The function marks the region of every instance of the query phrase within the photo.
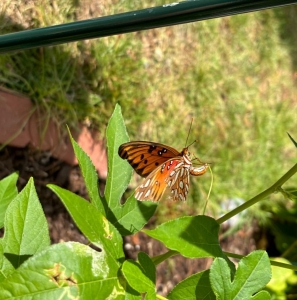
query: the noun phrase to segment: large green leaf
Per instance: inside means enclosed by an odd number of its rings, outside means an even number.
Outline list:
[[[123,241],[121,236],[115,227],[90,203],[79,196],[67,190],[54,185],[47,185],[61,200],[67,209],[76,224],[82,232],[89,240],[92,243],[101,249],[107,255],[107,259],[110,269],[115,271],[116,273],[122,262],[120,261],[124,259],[123,244],[122,246]]]
[[[27,260],[25,263],[8,278],[0,284],[0,290],[1,300],[10,299],[88,299],[96,300],[94,299],[124,299],[124,291],[120,284],[116,275],[109,272],[109,267],[104,253],[93,250],[87,246],[77,243],[69,242],[54,245]]]
[[[156,273],[155,265],[146,253],[140,252],[138,255],[138,262],[131,260],[127,260],[123,263],[122,270],[124,276],[127,281],[131,287],[135,290],[140,293],[147,293],[146,299],[156,299],[155,275]]]
[[[3,240],[1,242],[4,254],[3,262],[1,272],[7,275],[11,272],[11,267],[6,268],[9,264],[5,261],[7,260],[16,268],[20,266],[24,260],[47,247],[50,243],[48,228],[47,222],[35,190],[33,179],[31,178],[25,187],[15,198],[10,204],[7,209],[5,217],[5,232]]]
[[[175,286],[172,291],[168,294],[167,298],[170,300],[182,300],[186,299],[193,300],[199,299],[208,300],[215,300],[216,298],[211,288],[209,277],[209,270],[207,270],[190,276]]]
[[[0,282],[6,279],[7,276],[15,271],[15,270],[14,266],[10,263],[8,259],[5,258],[4,254],[3,243],[3,239],[1,239],[0,242]]]
[[[133,170],[126,161],[120,158],[118,154],[118,149],[120,145],[128,141],[129,139],[124,123],[122,115],[120,106],[116,105],[115,109],[109,121],[107,128],[106,134],[107,138],[108,156],[108,176],[106,181],[106,185],[104,195],[110,209],[112,210],[119,206],[120,206],[120,200],[124,192],[127,188],[131,178]]]
[[[261,291],[258,295],[254,295],[266,286],[265,285],[271,280],[271,271],[269,258],[266,252],[258,250],[241,259],[233,281],[231,282],[230,270],[225,260],[221,258],[216,258],[213,263],[210,270],[210,280],[212,288],[218,299],[223,300],[232,299],[236,300],[247,299],[245,300],[254,299],[264,299],[262,300],[270,299],[269,293],[265,291]]]
[[[154,213],[157,206],[155,203],[149,202],[139,202],[132,196],[128,199],[124,205],[120,205],[120,200],[130,181],[132,173],[132,168],[127,162],[119,157],[118,153],[118,149],[120,145],[128,141],[129,139],[124,123],[120,106],[116,105],[115,109],[112,116],[109,121],[107,129],[108,164],[108,174],[104,196],[108,205],[107,218],[115,225],[122,235],[127,235],[132,234],[140,230],[148,221]]]
[[[68,131],[72,145],[82,173],[88,193],[91,203],[102,213],[100,214],[106,215],[106,212],[107,208],[105,207],[105,203],[101,197],[100,198],[98,183],[98,176],[95,168],[90,158],[81,148],[74,140],[71,135],[70,131]]]
[[[183,256],[191,258],[224,256],[219,244],[218,238],[219,224],[212,218],[205,216],[187,216],[166,222],[157,227],[153,230],[142,230],[148,235],[164,243],[169,249],[179,251]]]
[[[9,204],[14,198],[18,193],[16,183],[18,179],[18,174],[16,173],[12,173],[12,174],[8,176],[0,181],[0,228],[2,228],[4,224],[4,218],[6,210]]]

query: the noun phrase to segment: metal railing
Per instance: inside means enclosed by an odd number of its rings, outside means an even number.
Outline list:
[[[0,53],[25,49],[43,46],[55,45],[70,42],[86,39],[98,38],[113,35],[179,24],[226,16],[250,12],[258,10],[293,4],[297,3],[297,0],[260,0],[256,1],[248,0],[190,0],[192,1],[178,2],[160,6],[108,16],[87,20],[29,30],[8,34],[0,36]]]

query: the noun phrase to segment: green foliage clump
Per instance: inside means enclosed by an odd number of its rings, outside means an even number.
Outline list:
[[[17,175],[13,174],[0,182],[1,197],[0,204],[6,215],[1,215],[0,221],[5,229],[5,235],[0,241],[0,291],[1,299],[22,298],[55,299],[59,298],[104,299],[142,299],[143,293],[147,299],[183,299],[188,298],[207,299],[271,299],[270,293],[263,289],[271,279],[270,264],[297,270],[288,264],[270,262],[267,253],[262,250],[255,251],[244,257],[222,251],[218,238],[220,224],[256,202],[251,200],[217,220],[207,216],[186,216],[166,222],[151,230],[141,230],[156,210],[157,204],[152,202],[139,202],[131,195],[124,204],[120,204],[120,200],[131,179],[132,170],[128,163],[118,156],[118,147],[129,140],[119,106],[117,105],[107,127],[108,159],[108,175],[104,195],[98,194],[98,184],[96,171],[90,159],[71,137],[72,144],[79,162],[89,196],[90,202],[67,190],[51,184],[47,186],[60,198],[76,224],[94,246],[100,249],[98,252],[83,244],[70,242],[50,246],[47,223],[37,196],[32,178],[19,194],[15,187]],[[178,253],[190,259],[209,257],[214,259],[210,269],[192,275],[176,285],[166,297],[157,294],[156,281],[156,265]],[[126,259],[123,250],[123,236],[132,235],[140,230],[163,243],[170,251],[155,257],[150,257],[145,253],[139,252],[137,261]],[[276,183],[281,186],[283,181],[288,179],[297,169],[296,165]],[[227,256],[241,258],[237,270]],[[253,198],[259,201],[266,195],[261,194]]]

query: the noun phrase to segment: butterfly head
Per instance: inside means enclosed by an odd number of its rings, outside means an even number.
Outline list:
[[[181,153],[181,156],[190,156],[190,153],[187,146],[185,149],[184,147]]]

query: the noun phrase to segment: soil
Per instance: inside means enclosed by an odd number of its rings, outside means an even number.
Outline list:
[[[61,202],[46,186],[49,183],[55,184],[67,189],[87,199],[88,198],[83,180],[78,166],[71,166],[52,157],[50,153],[37,151],[29,147],[23,148],[16,148],[8,146],[0,151],[0,180],[15,171],[19,171],[18,189],[20,190],[24,187],[31,176],[34,178],[35,186],[49,225],[50,235],[52,243],[56,243],[70,241],[76,241],[85,244],[89,241],[83,236],[74,223]],[[193,274],[210,267],[211,259],[188,259],[181,256],[175,256],[157,266],[157,285],[158,293],[165,296],[178,282]],[[255,224],[241,230],[229,237],[220,240],[223,250],[244,255],[256,249],[256,243],[254,237],[259,228]],[[124,242],[124,250],[127,258],[136,259],[138,251],[143,251],[152,256],[160,255],[168,250],[159,242],[153,239],[140,232],[136,235],[125,237]],[[101,192],[104,190],[104,180],[99,178],[99,184]],[[154,217],[148,225],[150,228],[154,227]]]

